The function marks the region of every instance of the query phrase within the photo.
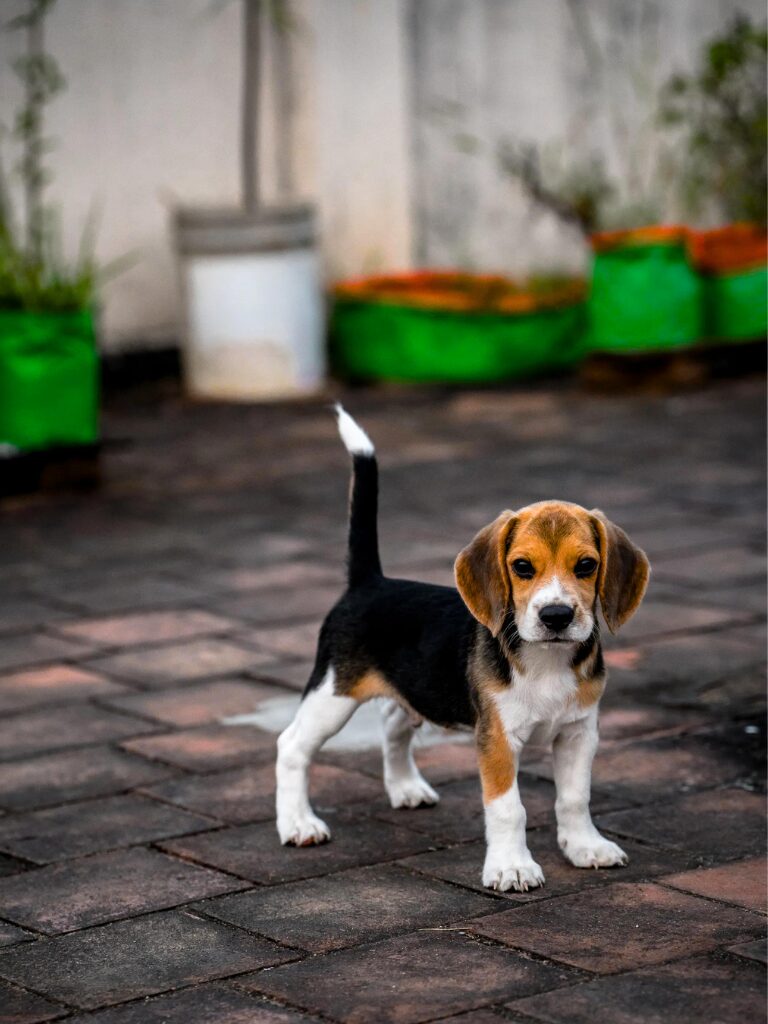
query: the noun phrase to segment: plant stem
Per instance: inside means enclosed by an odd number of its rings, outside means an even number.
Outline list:
[[[244,34],[242,92],[241,151],[241,192],[243,204],[247,211],[255,211],[259,204],[259,160],[260,68],[261,0],[244,0]]]

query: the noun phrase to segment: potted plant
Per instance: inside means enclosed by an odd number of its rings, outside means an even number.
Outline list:
[[[445,271],[424,271],[369,277],[335,286],[331,324],[331,349],[334,368],[342,375],[356,379],[435,382],[489,382],[571,367],[579,359],[584,320],[585,283],[582,279],[562,276],[516,282],[501,276]]]
[[[705,45],[697,69],[690,75],[673,75],[662,93],[661,113],[664,124],[681,133],[681,151],[685,154],[682,177],[686,204],[693,217],[706,219],[711,213],[724,214],[731,224],[690,234],[691,256],[702,280],[704,299],[704,334],[707,339],[721,341],[760,338],[766,334],[768,312],[765,299],[768,284],[766,223],[768,111],[765,71],[768,54],[768,34],[765,26],[754,26],[746,16],[736,16],[726,32]]]
[[[175,212],[174,229],[179,260],[185,324],[183,363],[187,389],[194,397],[236,400],[275,399],[316,392],[324,377],[324,318],[314,212],[308,205],[266,206],[262,201],[259,184],[260,49],[267,8],[270,31],[285,32],[291,23],[286,0],[244,0],[243,90],[241,104],[241,201],[238,208],[221,210],[181,209]]]
[[[10,137],[22,149],[19,170],[23,195],[23,217],[14,216],[7,179],[0,165],[0,446],[4,456],[56,447],[94,444],[98,435],[98,385],[99,365],[94,332],[94,306],[99,275],[91,254],[91,231],[86,231],[78,260],[68,263],[63,255],[56,214],[43,200],[47,177],[43,159],[47,146],[43,128],[44,107],[65,85],[57,65],[44,46],[44,19],[55,0],[30,0],[27,11],[8,25],[9,30],[25,34],[25,53],[14,61],[14,69],[24,88],[24,101],[14,120]]]
[[[588,304],[588,336],[583,347],[585,351],[637,353],[684,347],[699,341],[703,330],[702,285],[689,257],[688,232],[684,226],[659,224],[658,212],[664,205],[653,186],[660,173],[653,172],[644,192],[629,194],[627,183],[609,175],[600,154],[590,154],[586,160],[572,159],[568,167],[532,146],[506,146],[502,153],[502,163],[509,174],[519,181],[530,198],[582,233],[593,254]]]

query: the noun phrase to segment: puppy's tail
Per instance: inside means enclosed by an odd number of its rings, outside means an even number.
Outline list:
[[[353,460],[350,500],[348,555],[348,584],[350,588],[359,586],[374,577],[382,575],[378,546],[377,525],[378,469],[373,445],[368,436],[338,402],[335,407],[340,435]]]

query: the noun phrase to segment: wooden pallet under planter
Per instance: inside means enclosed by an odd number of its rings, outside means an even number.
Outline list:
[[[467,274],[447,271],[425,271],[372,277],[341,283],[334,288],[331,324],[331,351],[334,370],[345,378],[419,382],[491,382],[572,367],[582,355],[586,287],[582,279],[557,279],[517,283],[503,276]]]

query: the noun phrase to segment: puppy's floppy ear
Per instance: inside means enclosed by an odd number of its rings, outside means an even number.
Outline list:
[[[597,586],[604,618],[612,633],[616,632],[636,611],[645,593],[650,573],[650,564],[644,552],[633,544],[624,531],[607,519],[599,509],[593,509],[590,514],[599,544],[601,558]]]
[[[507,510],[479,532],[468,546],[461,551],[456,560],[454,568],[456,583],[460,594],[473,616],[484,625],[496,636],[502,627],[511,596],[511,587],[506,562],[506,554],[512,529],[516,521],[515,513]]]

